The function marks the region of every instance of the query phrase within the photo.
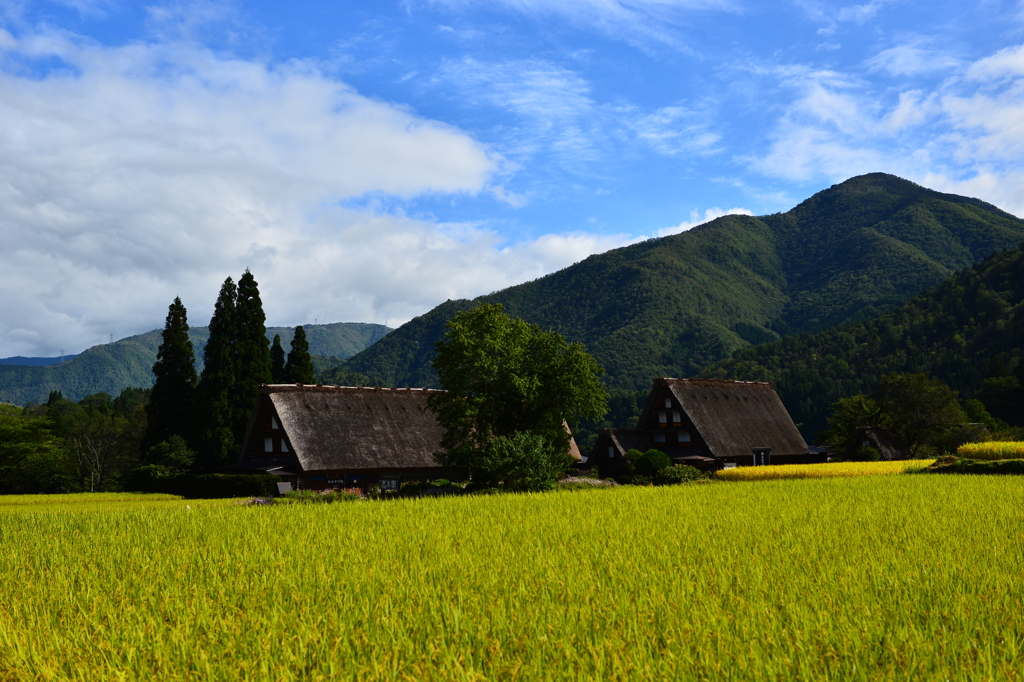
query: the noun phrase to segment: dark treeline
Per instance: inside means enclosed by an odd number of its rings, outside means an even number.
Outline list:
[[[42,405],[31,404],[24,408],[0,404],[0,494],[27,493],[91,492],[121,489],[140,462],[139,454],[146,427],[145,406],[149,398],[149,389],[129,388],[115,398],[106,393],[91,394],[77,403],[66,399],[57,391]]]
[[[951,277],[936,288],[928,290],[895,311],[867,321],[826,330],[815,335],[803,334],[760,346],[738,350],[729,359],[708,368],[703,375],[724,378],[773,381],[788,409],[809,438],[825,430],[829,407],[843,397],[872,393],[882,376],[892,373],[923,374],[940,379],[966,399],[978,398],[992,416],[1012,426],[1024,426],[1024,248],[1015,248],[991,255],[982,262]]]
[[[154,368],[155,384],[151,389],[126,389],[116,398],[101,392],[74,403],[54,391],[45,405],[0,405],[0,493],[41,493],[161,488],[153,482],[176,477],[209,474],[237,460],[260,384],[273,382],[316,383],[314,367],[303,326],[297,327],[286,358],[277,337],[274,354],[266,334],[265,317],[256,280],[247,269],[236,285],[229,276],[222,285],[215,307],[201,375],[195,371],[195,352],[190,339],[186,308],[178,297],[170,304]]]

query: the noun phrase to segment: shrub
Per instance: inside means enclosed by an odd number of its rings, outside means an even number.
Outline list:
[[[984,460],[976,460],[953,456],[947,456],[937,460],[923,471],[929,473],[945,473],[983,475],[1024,475],[1024,459]]]
[[[705,473],[690,465],[675,465],[660,469],[654,477],[654,481],[655,485],[670,485],[710,478],[709,474]]]
[[[634,466],[637,473],[650,478],[656,477],[657,473],[664,469],[671,467],[672,463],[669,457],[662,451],[655,449],[650,449],[635,461]]]
[[[278,478],[269,474],[187,474],[166,475],[167,470],[159,465],[152,465],[141,468],[130,484],[133,491],[172,494],[191,499],[216,499],[234,497],[271,497],[277,495],[277,486]]]
[[[870,446],[861,446],[854,451],[850,457],[850,461],[858,461],[867,462],[882,461],[883,458],[879,450]]]
[[[328,503],[354,501],[363,499],[363,492],[357,488],[351,489],[298,490],[288,491],[279,499],[279,503],[290,504]]]
[[[543,436],[525,432],[521,432],[506,436],[495,437],[491,442],[480,464],[481,483],[485,480],[491,484],[501,483],[504,488],[518,492],[549,490],[554,487],[554,482],[562,477],[572,463],[571,457],[566,452],[561,452]]]
[[[1024,459],[1024,442],[991,442],[965,443],[956,450],[957,454],[961,457],[977,460],[987,460]]]

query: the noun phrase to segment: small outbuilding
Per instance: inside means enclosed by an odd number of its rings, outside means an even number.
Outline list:
[[[846,452],[846,459],[857,459],[857,450],[864,448],[873,448],[879,452],[883,460],[904,460],[912,458],[909,449],[903,446],[898,436],[890,429],[883,427],[862,426],[857,428],[847,445]]]
[[[706,379],[659,378],[654,381],[636,428],[601,429],[588,463],[600,466],[604,462],[611,464],[631,449],[641,450],[658,449],[666,453],[673,462],[690,464],[704,470],[759,464],[803,463],[823,461],[823,455],[811,453],[771,383]]]

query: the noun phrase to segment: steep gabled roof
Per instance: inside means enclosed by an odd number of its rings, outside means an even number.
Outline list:
[[[655,446],[652,437],[646,431],[635,428],[610,428],[601,430],[602,434],[606,432],[611,441],[617,449],[620,455],[628,451],[634,449],[645,452]]]
[[[654,401],[668,389],[703,438],[714,457],[751,456],[753,447],[772,447],[772,455],[805,454],[807,446],[771,383],[701,379],[685,379],[661,378],[654,381],[639,423],[644,425],[651,413],[660,409]]]
[[[297,385],[269,385],[261,387],[261,394],[270,400],[296,457],[304,471],[440,467],[433,455],[441,450],[440,442],[444,432],[426,406],[426,399],[431,390]]]
[[[865,444],[878,450],[884,460],[905,460],[911,457],[909,450],[902,445],[897,435],[890,429],[883,427],[862,426],[857,428],[854,435],[848,443],[846,451],[847,457],[852,457],[858,448]]]

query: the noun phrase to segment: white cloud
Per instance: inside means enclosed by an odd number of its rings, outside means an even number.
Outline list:
[[[804,182],[822,177],[837,181],[863,172],[886,171],[921,182],[988,192],[983,198],[1014,214],[1024,214],[1024,197],[1019,190],[1024,154],[1024,46],[1008,48],[966,65],[945,56],[935,60],[954,73],[933,87],[880,93],[854,76],[797,69],[780,70],[782,85],[797,94],[776,126],[768,153],[752,160],[755,168],[768,175]],[[869,62],[869,68],[902,66],[895,70],[914,74],[921,71],[890,54]]]
[[[643,49],[648,49],[653,41],[685,50],[685,41],[680,29],[694,12],[720,11],[737,12],[742,4],[734,0],[425,0],[432,4],[446,6],[452,9],[466,9],[484,4],[497,5],[519,13],[540,18],[554,17],[579,27],[603,33]]]
[[[671,156],[683,153],[712,153],[721,139],[720,135],[708,130],[708,122],[711,117],[705,112],[697,112],[681,106],[671,106],[658,109],[651,113],[639,115],[630,124],[639,140],[647,144],[663,155]]]
[[[972,80],[985,81],[999,80],[1008,78],[1024,76],[1024,45],[1020,45],[1003,49],[991,56],[980,60],[971,65],[967,73],[967,77]]]
[[[340,207],[339,201],[375,192],[403,198],[434,194],[493,194],[517,201],[492,180],[504,162],[462,131],[357,93],[302,61],[276,66],[217,55],[189,44],[135,44],[108,49],[56,32],[17,38],[2,33],[0,72],[0,220],[0,355],[55,355],[61,348],[76,352],[95,343],[160,326],[172,297],[181,295],[196,326],[207,323],[220,281],[250,266],[260,283],[269,321],[277,325],[332,320],[401,322],[450,297],[474,296],[549,272],[621,242],[623,238],[552,234],[533,241],[507,245],[483,226],[445,224]],[[39,76],[24,75],[18,66],[36,59],[59,59],[68,67]]]
[[[959,60],[940,50],[934,49],[920,43],[909,43],[895,46],[882,51],[867,61],[870,70],[884,71],[897,76],[918,75],[957,68],[960,64]]]
[[[501,150],[506,157],[518,159],[548,154],[563,166],[581,173],[592,174],[601,162],[613,161],[639,143],[667,157],[682,154],[707,154],[715,152],[721,136],[709,128],[714,120],[711,104],[701,103],[697,109],[678,104],[647,111],[631,104],[597,102],[593,97],[590,83],[576,72],[543,60],[528,59],[486,62],[465,58],[446,63],[438,74],[438,83],[446,87],[455,87],[463,104],[492,106],[514,114],[520,124],[506,131],[506,144]]]
[[[542,60],[512,60],[497,62],[483,62],[470,58],[446,62],[438,76],[444,84],[455,85],[464,104],[492,106],[514,113],[520,122],[520,127],[510,139],[516,140],[505,152],[513,156],[530,155],[549,150],[568,158],[582,156],[593,159],[593,145],[589,127],[596,125],[597,106],[590,96],[590,84],[574,72]]]
[[[744,208],[733,208],[725,210],[717,207],[713,207],[705,210],[703,217],[695,210],[691,211],[690,220],[682,222],[675,226],[661,229],[657,231],[656,236],[662,237],[683,232],[691,229],[697,226],[727,215],[741,215],[754,216],[753,212]]]
[[[886,0],[872,0],[871,2],[844,7],[839,10],[836,16],[839,21],[848,21],[860,24],[865,22],[873,18],[877,15],[884,5],[889,4]]]

